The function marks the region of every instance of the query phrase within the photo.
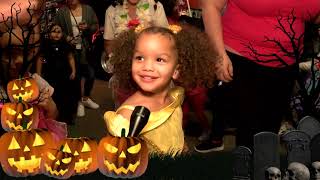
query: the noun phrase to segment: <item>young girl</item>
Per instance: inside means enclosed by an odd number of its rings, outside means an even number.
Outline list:
[[[130,29],[134,29],[137,25],[143,25],[144,27],[148,27],[152,25],[165,27],[169,26],[164,9],[164,6],[159,1],[149,0],[120,0],[118,4],[114,6],[110,6],[106,11],[105,18],[104,39],[105,53],[111,56],[112,52],[111,50],[114,38],[118,36],[121,32],[126,31]],[[117,109],[124,101],[133,93],[125,89],[121,89],[117,87],[119,82],[116,76],[112,76],[109,81],[109,85],[113,91],[113,95],[115,106]],[[110,70],[109,73],[113,73]]]
[[[72,122],[73,116],[76,112],[78,100],[74,94],[80,90],[80,88],[74,79],[75,79],[76,72],[75,63],[71,47],[68,44],[63,38],[62,30],[60,26],[54,23],[49,29],[49,39],[44,41],[40,49],[40,55],[37,61],[37,74],[42,75],[55,90],[52,98],[56,103],[59,111],[59,115],[58,119],[69,124],[73,123]]]
[[[114,66],[114,73],[118,76],[123,88],[134,89],[135,93],[131,96],[118,108],[116,112],[110,111],[106,112],[104,116],[108,131],[113,135],[120,136],[122,128],[125,128],[127,134],[129,127],[129,120],[134,107],[139,105],[147,107],[151,112],[148,123],[142,130],[140,134],[146,141],[151,153],[169,154],[174,155],[181,152],[184,146],[184,136],[182,128],[182,114],[181,105],[183,101],[184,91],[182,87],[172,87],[172,81],[179,81],[179,84],[185,87],[191,87],[208,85],[212,85],[215,75],[213,68],[216,58],[212,56],[212,51],[204,35],[194,28],[183,29],[178,33],[179,29],[176,25],[172,30],[160,27],[152,27],[142,30],[139,34],[132,31],[125,32],[117,38],[113,52],[114,56],[109,60]]]

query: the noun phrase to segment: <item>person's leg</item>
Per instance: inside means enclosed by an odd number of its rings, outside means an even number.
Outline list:
[[[228,95],[229,94],[231,95],[230,91],[231,93],[232,85],[231,87],[229,82],[219,86],[217,85],[213,88],[209,88],[209,96],[212,102],[211,107],[212,116],[211,133],[210,137],[208,141],[205,141],[194,147],[197,152],[203,153],[207,153],[207,152],[223,150],[224,149],[223,142],[224,131],[226,124],[225,124],[233,113],[234,108],[230,108],[232,107],[234,103]]]
[[[88,64],[87,67],[87,76],[85,77],[84,90],[84,97],[90,97],[90,94],[94,84],[95,78],[94,70],[92,66]]]
[[[81,50],[75,50],[75,55],[76,73],[76,77],[74,81],[76,92],[76,99],[78,99],[77,114],[78,117],[83,117],[85,114],[85,110],[84,106],[81,101],[83,92],[83,84],[81,78],[82,80],[82,74],[84,70],[80,64],[81,54],[82,53]]]
[[[189,96],[190,105],[195,113],[196,117],[202,128],[202,134],[197,138],[201,141],[204,141],[208,139],[209,139],[211,131],[211,130],[208,119],[205,113],[205,103],[206,103],[208,98],[207,95],[207,90],[206,88],[198,87],[193,89]]]
[[[250,112],[254,106],[255,98],[251,98],[255,89],[254,84],[250,83],[251,71],[250,66],[248,66],[247,61],[244,57],[238,56],[233,54],[229,54],[230,59],[232,60],[233,66],[233,72],[234,76],[232,81],[227,83],[223,82],[222,84],[218,85],[218,84],[213,88],[209,90],[209,97],[211,98],[212,106],[212,113],[213,117],[212,124],[212,131],[210,140],[202,143],[195,147],[196,151],[203,153],[220,150],[224,149],[223,141],[224,131],[226,124],[237,127],[240,132],[246,132],[241,130],[248,127],[249,122],[254,118],[251,118],[250,114],[241,112],[242,111],[241,106],[246,112]],[[243,101],[243,99],[247,99],[247,101]],[[238,134],[237,139],[238,141]]]
[[[100,108],[99,107],[99,105],[93,101],[90,97],[91,90],[92,90],[95,78],[94,73],[94,69],[88,64],[81,64],[81,76],[83,77],[82,82],[82,87],[83,91],[82,98],[82,104],[87,107],[94,109]]]
[[[285,117],[285,116],[289,110],[289,100],[293,90],[294,84],[294,80],[298,71],[297,67],[289,67],[287,68],[278,69],[266,68],[262,68],[264,69],[259,71],[261,72],[258,80],[260,84],[258,92],[261,92],[260,102],[259,117],[261,120],[257,129],[261,131],[268,131],[273,132],[277,134],[279,130],[281,122]]]
[[[239,123],[237,131],[237,144],[238,146],[242,145],[251,148],[253,147],[253,136],[257,133],[264,131],[268,131],[276,133],[278,132],[281,122],[284,117],[289,106],[289,98],[293,88],[294,77],[292,71],[293,67],[288,70],[283,69],[266,67],[251,62],[247,62],[247,70],[239,84],[238,93],[239,103],[238,110]]]

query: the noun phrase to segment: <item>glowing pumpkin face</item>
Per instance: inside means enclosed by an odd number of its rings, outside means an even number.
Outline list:
[[[38,114],[38,108],[27,103],[23,102],[18,102],[20,103],[8,103],[4,104],[4,105],[1,112],[1,123],[4,130],[8,131],[15,130],[13,131],[24,130],[29,130],[37,128],[39,120]]]
[[[81,137],[83,138],[68,138],[62,141],[62,145],[63,145],[68,148],[65,148],[66,152],[73,154],[75,161],[74,171],[74,175],[88,174],[89,173],[96,171],[98,167],[97,160],[97,146],[98,146],[96,141],[92,139]]]
[[[24,101],[29,102],[33,101],[37,99],[39,95],[39,90],[38,86],[36,82],[33,78],[29,77],[30,78],[25,78],[13,80],[8,83],[7,87],[7,91],[9,98],[12,102],[18,102],[20,97]]]
[[[51,133],[47,131],[38,129],[27,131],[16,131],[8,132],[3,135],[0,140],[1,153],[0,154],[0,159],[3,170],[10,176],[19,177],[31,176],[40,173],[40,166],[42,162],[42,154],[47,152],[47,150],[53,148],[53,138]]]
[[[99,169],[101,173],[105,175],[110,177],[131,178],[141,176],[145,171],[147,167],[148,161],[148,152],[146,143],[141,139],[137,137],[118,137],[108,136],[101,139],[98,148],[98,159]]]
[[[74,155],[68,152],[69,147],[67,146],[61,146],[61,150],[56,149],[52,149],[48,151],[46,155],[44,155],[44,162],[42,165],[41,170],[42,168],[42,173],[48,176],[61,179],[66,179],[72,176],[74,167]]]

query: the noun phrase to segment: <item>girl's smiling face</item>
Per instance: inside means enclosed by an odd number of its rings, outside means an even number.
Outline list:
[[[137,38],[134,54],[132,61],[132,77],[140,89],[145,92],[152,93],[160,93],[164,91],[169,89],[171,79],[178,79],[178,73],[177,54],[173,38],[169,35],[165,35],[158,33],[154,34],[150,33],[142,33],[138,39]]]
[[[57,41],[61,39],[63,34],[62,35],[62,30],[60,26],[56,25],[54,26],[53,26],[50,32],[50,39],[55,40]]]

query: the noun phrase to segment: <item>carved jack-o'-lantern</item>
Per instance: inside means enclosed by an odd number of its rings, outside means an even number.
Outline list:
[[[66,179],[72,176],[75,163],[74,164],[75,160],[73,154],[68,152],[70,148],[69,148],[67,144],[66,146],[61,146],[60,149],[52,149],[43,156],[44,160],[44,164],[43,162],[41,169],[42,173],[48,176],[60,179]]]
[[[107,136],[100,140],[98,148],[98,159],[99,169],[101,173],[105,175],[110,177],[125,178],[132,178],[140,176],[144,173],[147,167],[148,161],[148,151],[146,143],[141,139],[137,137],[124,137],[125,132],[122,132],[122,137]]]
[[[74,175],[88,174],[89,173],[96,171],[98,167],[97,158],[97,143],[95,140],[83,137],[81,138],[67,138],[60,143],[66,147],[66,149],[65,147],[66,152],[73,154],[75,161],[74,171]]]
[[[29,77],[29,78],[16,79],[9,82],[7,86],[7,91],[9,98],[12,102],[18,102],[20,97],[24,101],[29,102],[33,101],[37,99],[39,95],[39,88],[36,82],[33,78]]]
[[[42,160],[42,154],[47,152],[48,149],[53,148],[53,138],[51,133],[47,131],[39,129],[35,129],[28,131],[14,131],[8,132],[3,135],[0,140],[0,146],[1,150],[0,157],[1,164],[4,172],[10,176],[23,177],[31,175],[35,175],[39,173]]]
[[[29,104],[25,102],[21,102],[17,103],[8,103],[4,104],[4,105],[1,112],[1,123],[4,130],[8,131],[15,130],[13,131],[22,130],[28,130],[37,128],[39,120],[38,113],[38,108]]]

